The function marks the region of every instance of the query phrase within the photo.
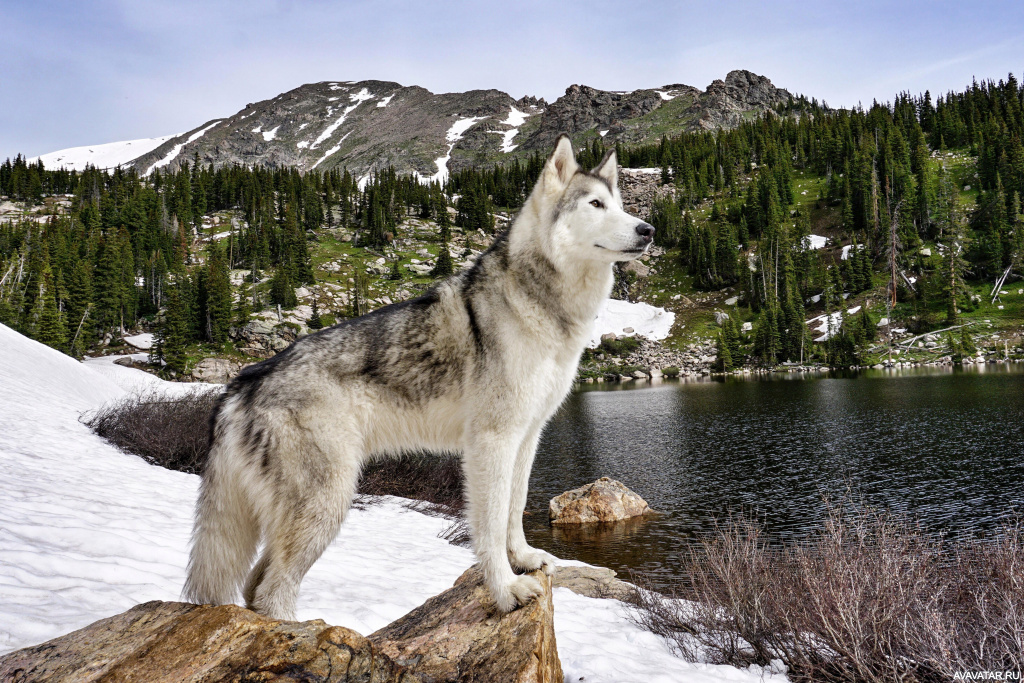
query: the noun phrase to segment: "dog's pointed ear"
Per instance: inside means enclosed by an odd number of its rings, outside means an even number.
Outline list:
[[[571,141],[568,136],[563,134],[559,137],[554,151],[546,163],[543,172],[543,180],[545,187],[558,191],[565,188],[578,169]]]
[[[618,184],[618,171],[617,156],[614,148],[604,154],[604,156],[600,163],[593,169],[593,173],[597,175],[608,182],[611,188],[616,188]]]

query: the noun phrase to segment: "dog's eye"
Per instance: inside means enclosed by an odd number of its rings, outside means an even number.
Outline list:
[[[600,208],[598,209],[604,208],[604,204],[599,200],[597,199],[593,199],[595,200],[590,201],[590,205],[594,206],[596,208]]]

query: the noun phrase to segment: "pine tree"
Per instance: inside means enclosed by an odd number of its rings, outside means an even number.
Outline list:
[[[270,293],[270,300],[272,304],[281,306],[283,308],[294,308],[297,304],[297,298],[286,267],[280,266],[275,272],[271,282]]]
[[[966,327],[962,327],[960,335],[960,341],[959,345],[962,351],[965,356],[974,356],[978,350],[973,340]]]
[[[719,333],[716,345],[716,350],[717,356],[716,367],[719,372],[731,372],[734,368],[734,363],[731,351],[730,345],[726,338],[724,327]]]
[[[52,273],[47,272],[45,278],[43,287],[44,291],[40,295],[38,301],[40,309],[35,336],[36,340],[55,349],[63,350],[67,342],[67,332],[64,317],[58,312]]]
[[[232,303],[230,277],[228,267],[224,253],[217,243],[213,243],[210,248],[210,253],[206,271],[206,306],[205,335],[208,341],[215,343],[221,343],[227,340],[229,330],[231,323]]]
[[[431,277],[438,278],[446,277],[454,273],[454,264],[449,251],[447,241],[441,243],[441,245],[438,251],[438,256],[434,267],[430,272]]]
[[[318,330],[324,327],[320,314],[317,300],[314,298],[312,305],[312,312],[307,324],[308,328],[312,330]]]
[[[183,374],[187,368],[187,346],[189,335],[188,313],[180,282],[169,289],[167,300],[168,304],[162,319],[157,327],[153,348],[150,355],[150,362],[155,363],[163,362],[166,370],[174,377]],[[185,278],[179,276],[179,281]]]
[[[247,277],[242,279],[242,283],[239,287],[237,300],[234,307],[234,322],[237,327],[243,327],[249,323],[253,310],[253,293],[254,289]]]

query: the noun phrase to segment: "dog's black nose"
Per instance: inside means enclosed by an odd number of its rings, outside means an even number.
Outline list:
[[[646,223],[639,223],[635,229],[636,233],[642,238],[645,243],[651,243],[653,240],[653,236],[655,231],[654,227]]]

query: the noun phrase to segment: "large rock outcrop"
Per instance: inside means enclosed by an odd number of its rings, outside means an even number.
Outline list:
[[[361,635],[347,628],[329,626],[321,620],[282,623],[236,606],[205,606],[153,601],[40,645],[16,651],[0,659],[0,680],[15,683],[34,681],[81,683],[86,681],[168,683],[295,681],[333,683],[418,683],[422,680],[390,660]]]
[[[603,476],[597,481],[559,495],[552,499],[549,504],[549,517],[552,524],[577,524],[601,522],[612,522],[653,513],[644,499],[620,482]]]
[[[483,582],[482,572],[475,566],[463,574],[451,589],[429,600],[425,604],[368,637],[371,642],[394,661],[408,667],[429,683],[453,682],[472,683],[561,683],[564,679],[556,648],[550,578],[538,571],[532,574],[545,587],[545,593],[538,599],[508,614],[502,614],[497,608]]]
[[[274,620],[234,605],[204,606],[170,602],[150,602],[37,646],[23,649],[0,658],[0,681],[19,683],[36,682],[138,681],[148,683],[187,683],[291,681],[310,683],[562,683],[563,677],[556,649],[550,579],[541,572],[532,573],[546,589],[541,597],[507,615],[497,609],[483,583],[482,573],[475,567],[463,574],[453,587],[367,638],[347,628],[331,626],[320,620],[292,622]],[[585,580],[573,575],[573,586]]]

